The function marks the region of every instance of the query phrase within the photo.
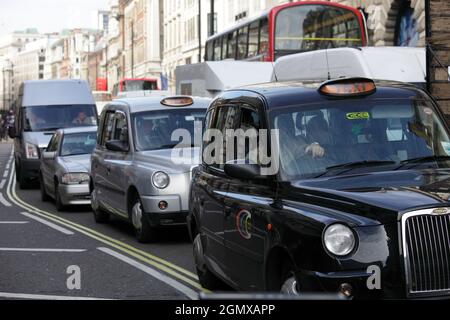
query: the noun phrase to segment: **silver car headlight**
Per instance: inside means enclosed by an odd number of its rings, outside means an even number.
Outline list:
[[[323,241],[326,248],[331,254],[338,256],[345,256],[349,254],[353,251],[356,246],[356,239],[354,234],[352,230],[348,227],[342,224],[333,224],[328,227],[325,231],[323,237]]]
[[[39,159],[39,154],[37,146],[33,144],[27,143],[25,144],[26,158],[29,159]]]
[[[152,175],[152,182],[155,187],[159,189],[163,189],[167,188],[170,183],[170,177],[164,172],[159,171]]]
[[[85,184],[89,184],[90,180],[90,178],[89,174],[83,173],[68,173],[63,175],[61,181],[63,184],[70,185]]]

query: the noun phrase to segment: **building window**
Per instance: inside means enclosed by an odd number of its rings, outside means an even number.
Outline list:
[[[417,46],[419,39],[419,33],[417,29],[417,22],[414,16],[414,11],[411,7],[410,1],[404,1],[400,8],[396,25],[395,40],[394,44],[397,46],[402,46],[413,47]]]

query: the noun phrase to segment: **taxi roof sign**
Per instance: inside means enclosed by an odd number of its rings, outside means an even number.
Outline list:
[[[366,95],[373,94],[376,90],[376,86],[373,80],[366,78],[344,78],[342,79],[332,80],[324,83],[320,86],[319,91],[322,94],[330,96],[339,97],[344,97]]]
[[[192,97],[186,96],[175,96],[173,97],[168,97],[161,100],[161,104],[166,106],[173,107],[186,107],[192,105],[194,102]]]

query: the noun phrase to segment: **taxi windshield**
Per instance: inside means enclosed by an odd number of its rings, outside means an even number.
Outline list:
[[[277,109],[271,112],[272,128],[279,130],[279,155],[281,172],[285,179],[292,180],[303,178],[313,178],[378,170],[400,170],[424,165],[450,168],[450,141],[449,136],[435,108],[427,101],[419,99],[378,99],[370,100],[339,101],[323,104],[307,105]]]
[[[172,110],[163,110],[138,113],[133,116],[133,125],[136,143],[136,147],[138,151],[143,151],[167,149],[171,149],[178,145],[180,141],[172,141],[172,134],[178,129],[185,129],[193,138],[196,122],[202,124],[205,117],[205,109],[174,109]],[[189,145],[188,147],[194,147],[194,145]]]

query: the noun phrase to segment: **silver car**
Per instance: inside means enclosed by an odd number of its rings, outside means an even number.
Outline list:
[[[154,240],[157,228],[164,226],[185,224],[188,211],[188,196],[192,169],[199,164],[199,143],[190,142],[180,146],[179,141],[172,141],[172,133],[179,129],[192,136],[195,128],[201,128],[210,99],[185,97],[147,97],[115,100],[103,110],[101,117],[97,145],[92,156],[92,169],[91,174],[93,185],[91,199],[95,220],[99,223],[107,222],[111,214],[129,221],[134,226],[138,242],[148,242]],[[173,149],[176,145],[181,148]],[[175,149],[177,154],[172,154]]]
[[[39,174],[41,193],[41,197],[43,201],[48,201],[51,197],[55,199],[57,210],[62,211],[68,205],[90,205],[90,166],[91,154],[95,146],[97,137],[97,127],[84,127],[82,128],[60,129],[53,135],[48,146],[41,154],[41,161]]]

